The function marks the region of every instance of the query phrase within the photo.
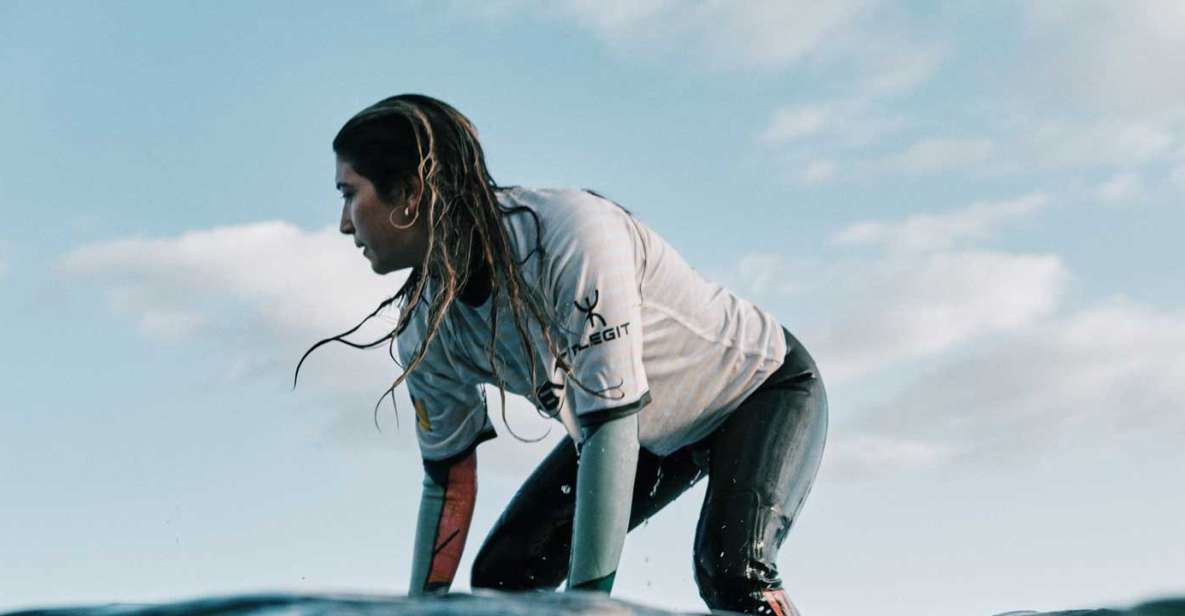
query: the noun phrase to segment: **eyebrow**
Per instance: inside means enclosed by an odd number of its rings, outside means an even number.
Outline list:
[[[341,182],[337,182],[336,185],[336,190],[340,190],[344,188],[353,188],[351,184]]]

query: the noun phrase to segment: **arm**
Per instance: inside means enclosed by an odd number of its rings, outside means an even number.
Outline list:
[[[565,216],[555,216],[548,240],[549,265],[545,284],[564,346],[559,354],[572,368],[565,385],[566,402],[582,432],[568,589],[610,591],[628,528],[639,447],[637,413],[651,401],[643,359],[642,306],[644,246],[628,213],[604,199],[586,194],[555,197]]]
[[[442,347],[442,341],[425,351],[422,364],[407,377],[408,393],[414,408],[417,441],[424,461],[424,477],[412,553],[412,570],[408,591],[410,595],[448,591],[456,572],[471,522],[476,498],[476,445],[496,436],[486,412],[484,398],[479,388],[451,363]],[[398,340],[401,365],[408,366],[420,344],[418,336],[422,323],[415,320]]]
[[[639,448],[637,414],[622,416],[586,429],[578,469],[576,506],[568,589],[609,592],[613,584],[628,527]]]
[[[476,456],[475,445],[466,452],[445,461],[424,460],[425,474],[413,550],[412,573],[408,591],[411,596],[448,591],[456,573],[471,523],[476,499]]]

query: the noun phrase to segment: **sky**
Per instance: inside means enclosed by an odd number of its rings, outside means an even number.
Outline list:
[[[0,11],[0,418],[0,609],[62,604],[157,601],[255,591],[406,593],[421,471],[405,389],[373,416],[374,403],[398,372],[384,352],[331,347],[312,355],[293,390],[293,368],[308,345],[349,328],[400,285],[403,273],[377,276],[336,228],[340,213],[330,140],[351,114],[388,95],[418,91],[449,101],[477,124],[494,178],[504,184],[593,188],[626,206],[705,275],[773,313],[816,357],[828,390],[832,423],[822,469],[778,560],[788,592],[805,614],[973,614],[1123,605],[1185,591],[1185,447],[1185,250],[1185,6],[1175,0],[1003,2],[502,0],[483,2],[108,2],[6,2]],[[702,483],[627,538],[614,596],[672,610],[701,610],[690,561]],[[511,494],[563,432],[512,395],[497,439],[479,448],[479,504],[454,590],[466,591],[472,556]]]

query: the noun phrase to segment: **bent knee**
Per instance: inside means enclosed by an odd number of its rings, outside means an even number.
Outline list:
[[[568,564],[565,558],[559,558],[546,554],[529,554],[522,550],[522,546],[513,542],[503,541],[484,545],[475,558],[471,571],[470,582],[471,587],[504,591],[518,591],[544,589],[555,590],[567,575]]]

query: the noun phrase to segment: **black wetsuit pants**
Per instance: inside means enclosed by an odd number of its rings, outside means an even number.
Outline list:
[[[661,458],[642,449],[638,462],[629,527],[635,528],[705,476],[710,478],[697,529],[694,550],[694,573],[701,595],[710,608],[769,614],[795,613],[781,588],[776,565],[777,552],[812,485],[822,455],[827,427],[827,397],[816,364],[799,342],[786,330],[787,352],[784,363],[708,437]],[[474,561],[471,586],[504,590],[556,589],[567,576],[575,508],[576,452],[570,439],[565,438],[542,462],[515,495],[487,537]]]

